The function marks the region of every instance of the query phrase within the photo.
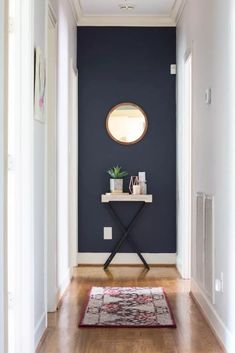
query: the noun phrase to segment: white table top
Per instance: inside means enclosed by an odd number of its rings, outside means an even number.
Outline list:
[[[102,203],[115,202],[139,202],[152,203],[153,201],[153,197],[151,194],[145,195],[122,194],[104,194],[102,195],[101,196],[101,201]]]

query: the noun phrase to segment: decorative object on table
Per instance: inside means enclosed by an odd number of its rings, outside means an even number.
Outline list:
[[[45,59],[41,50],[38,46],[35,51],[35,68],[34,89],[34,118],[40,122],[44,122],[45,120],[45,102],[46,80],[46,74]]]
[[[147,185],[146,176],[146,172],[139,172],[138,174],[140,189],[140,194],[146,195],[147,193]]]
[[[133,195],[140,195],[140,185],[138,184],[139,185],[135,184],[137,185],[133,185]]]
[[[139,185],[139,181],[138,176],[131,176],[129,184],[129,190],[132,195],[134,192],[134,186],[138,186]]]
[[[110,183],[110,189],[111,193],[123,193],[123,178],[128,175],[128,172],[126,171],[122,171],[122,167],[117,166],[108,170],[107,173],[111,176]]]
[[[159,287],[152,288],[142,287],[92,287],[92,288],[89,294],[89,300],[79,325],[81,327],[130,327],[134,328],[143,327],[161,328],[163,327],[176,328],[175,321],[166,295],[163,288]]]

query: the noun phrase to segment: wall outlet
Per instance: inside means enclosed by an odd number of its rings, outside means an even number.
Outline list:
[[[177,69],[176,64],[172,64],[171,66],[170,64],[170,71],[171,75],[176,75],[177,71]]]
[[[104,240],[112,240],[112,227],[104,227],[104,232],[103,234]]]

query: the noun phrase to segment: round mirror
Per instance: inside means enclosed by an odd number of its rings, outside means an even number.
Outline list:
[[[143,110],[138,106],[132,103],[122,103],[112,108],[107,117],[106,122],[106,128],[109,135],[113,140],[119,143],[124,144],[133,144],[138,142],[143,138],[147,131],[148,125],[147,117]]]

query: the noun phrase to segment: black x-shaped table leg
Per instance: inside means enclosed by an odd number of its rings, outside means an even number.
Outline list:
[[[108,203],[108,208],[111,214],[119,227],[122,231],[123,235],[119,240],[113,249],[109,257],[105,263],[104,265],[104,269],[107,269],[109,265],[121,247],[125,240],[129,240],[128,241],[133,249],[137,254],[145,266],[148,270],[150,269],[147,263],[138,248],[134,241],[130,236],[130,233],[134,226],[138,218],[142,212],[146,202],[142,202],[141,206],[136,213],[127,227],[124,226],[121,221],[119,217],[113,208],[110,201],[109,203]]]

